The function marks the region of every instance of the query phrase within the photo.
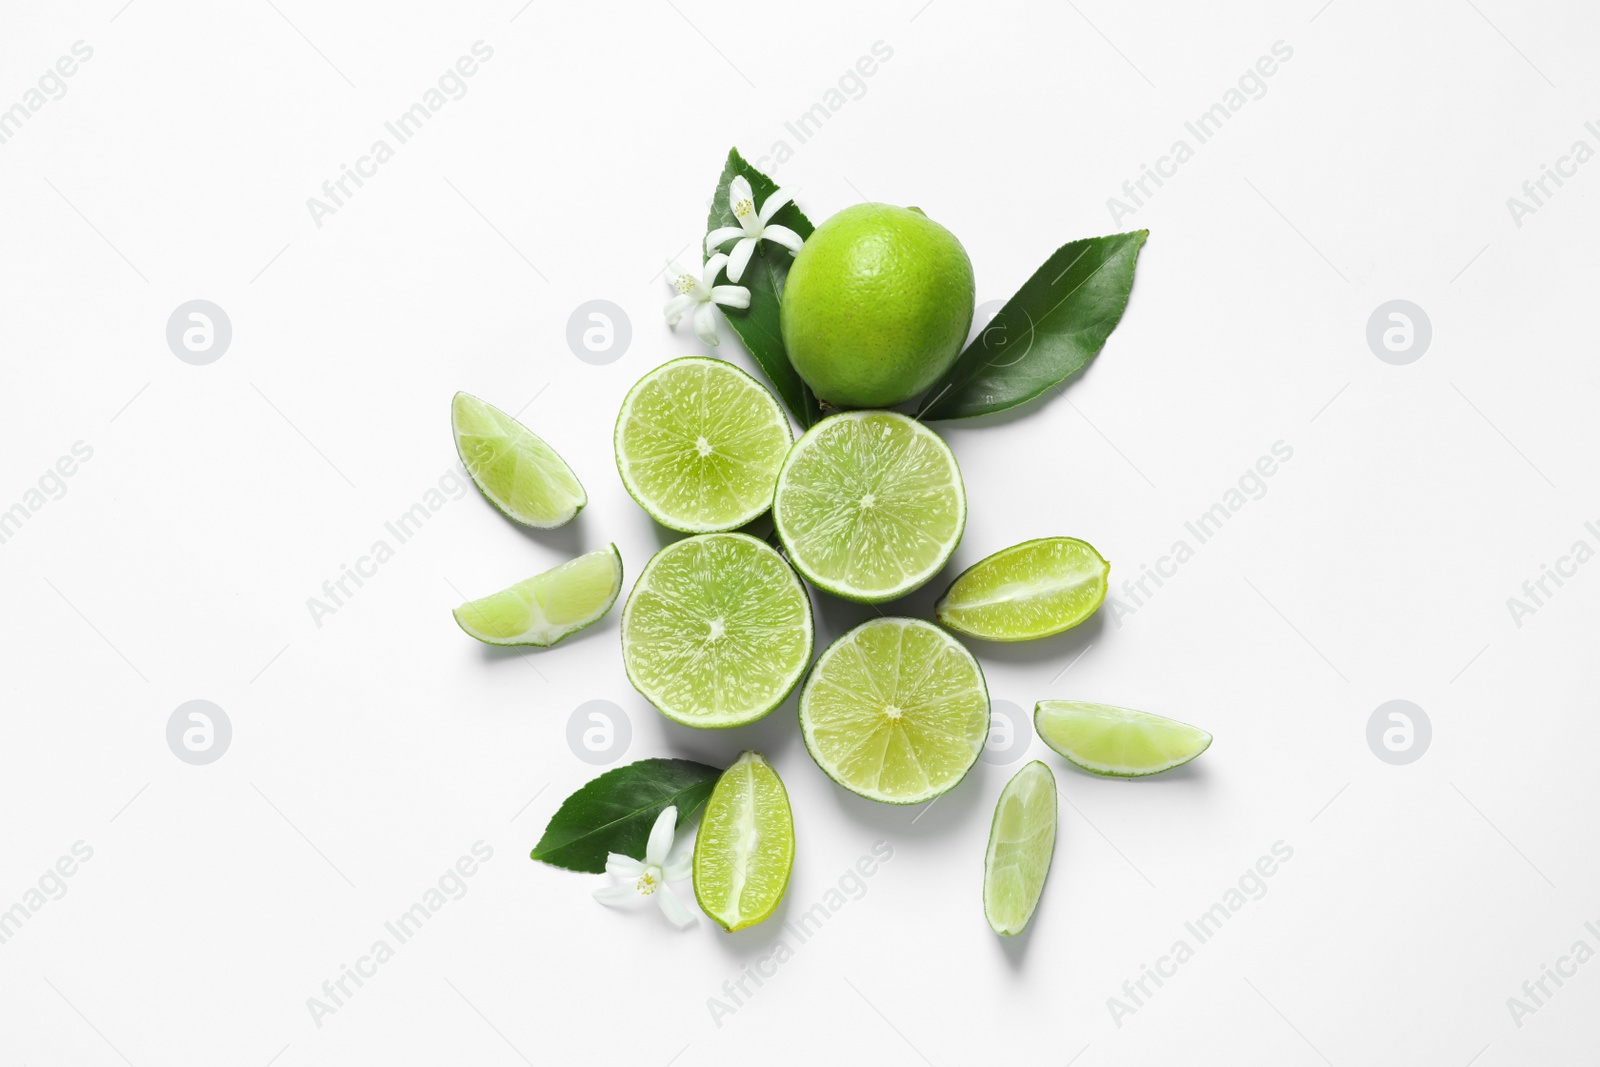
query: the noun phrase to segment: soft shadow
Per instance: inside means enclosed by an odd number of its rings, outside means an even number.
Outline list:
[[[1194,788],[1209,788],[1211,776],[1204,770],[1205,753],[1176,768],[1155,774],[1140,777],[1126,778],[1095,774],[1078,767],[1069,761],[1063,760],[1051,765],[1069,768],[1069,773],[1094,782],[1142,788],[1156,788],[1162,785],[1188,785]]]
[[[785,760],[800,747],[796,693],[791,693],[779,707],[761,719],[744,726],[710,730],[687,726],[661,717],[672,754],[723,768],[731,765],[743,751],[754,751],[775,765]]]
[[[531,542],[572,558],[585,552],[587,511],[580,511],[568,524],[552,529],[539,529],[527,526],[507,518],[485,499],[484,504],[509,525]]]
[[[1106,625],[1107,613],[1100,611],[1081,624],[1060,634],[1035,640],[1016,642],[994,642],[962,637],[980,658],[1012,663],[1025,664],[1057,660],[1065,667],[1103,635]]]
[[[792,893],[786,892],[773,914],[756,925],[731,933],[721,930],[713,919],[706,915],[705,921],[713,927],[717,935],[715,940],[722,951],[743,965],[770,953],[775,942],[785,935],[784,929],[792,897]]]

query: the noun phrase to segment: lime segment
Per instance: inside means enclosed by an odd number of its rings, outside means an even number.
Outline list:
[[[470,601],[454,609],[454,618],[465,632],[484,643],[507,646],[517,645],[550,646],[598,621],[609,611],[619,592],[622,579],[622,560],[614,544],[607,548],[588,553],[482,599]]]
[[[800,695],[799,710],[803,737],[816,763],[840,785],[872,800],[909,805],[934,798],[958,784],[977,760],[989,729],[989,700],[979,663],[959,642],[929,622],[903,618],[879,618],[858,626],[835,641],[819,658]]]
[[[794,834],[791,809],[785,788],[772,766],[758,754],[746,751],[719,779],[705,809],[694,846],[693,882],[697,900],[704,912],[730,933],[763,921],[775,911],[787,888],[794,856]]]
[[[993,931],[1007,936],[1021,933],[1035,913],[1052,860],[1057,830],[1057,796],[1054,775],[1043,763],[1034,760],[1021,769],[1002,790],[993,818],[985,861],[984,912]]]
[[[960,541],[966,518],[966,498],[960,473],[951,450],[935,433],[908,417],[889,411],[862,411],[832,416],[817,424],[794,445],[779,475],[773,508],[775,526],[793,564],[808,580],[832,594],[874,604],[905,595],[932,578],[944,565]]]
[[[1034,728],[1047,745],[1074,764],[1092,773],[1120,777],[1140,777],[1158,773],[1189,762],[1207,749],[1212,741],[1212,735],[1195,727],[1162,716],[1098,703],[1050,700],[1037,703]]]
[[[633,685],[669,719],[695,727],[731,727],[757,720],[781,703],[803,674],[811,654],[813,635],[810,601],[799,579],[774,549],[747,534],[719,533],[686,538],[662,548],[646,565],[630,593],[621,618],[624,666]]]
[[[452,423],[457,451],[470,476],[491,503],[510,519],[534,528],[554,528],[569,522],[587,503],[586,492],[569,466],[548,444],[506,413],[464,392],[457,392],[452,403]]]
[[[996,641],[1024,641],[1060,633],[1084,621],[1103,603],[1106,594],[1109,565],[1090,544],[1071,537],[1051,537],[1024,542],[988,556],[960,574],[934,608],[938,619],[946,627],[974,637]]]
[[[625,398],[616,424],[614,442],[619,473],[628,492],[657,521],[670,528],[691,533],[730,530],[748,523],[770,507],[777,473],[794,440],[787,417],[770,392],[742,370],[725,361],[702,357],[687,357],[665,363],[640,379]]]

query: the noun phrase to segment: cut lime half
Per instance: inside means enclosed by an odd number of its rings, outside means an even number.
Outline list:
[[[799,710],[803,738],[816,763],[841,786],[870,799],[903,805],[927,801],[951,789],[967,774],[984,746],[989,727],[989,701],[984,678],[976,659],[953,637],[928,622],[905,618],[879,618],[866,622],[837,639],[819,658],[801,692]]]
[[[776,910],[787,888],[794,857],[794,832],[790,805],[785,787],[771,765],[757,753],[747,751],[721,775],[705,808],[695,842],[693,861],[693,883],[698,904],[714,920],[730,933],[764,921]]]
[[[1203,753],[1213,741],[1211,733],[1160,715],[1090,702],[1049,700],[1038,702],[1035,714],[1035,730],[1048,746],[1074,764],[1095,774],[1119,777],[1140,777],[1159,773],[1187,763]]]
[[[770,392],[744,371],[725,361],[704,357],[684,357],[664,364],[640,378],[625,398],[615,427],[614,444],[618,469],[626,489],[654,520],[672,529],[691,533],[730,530],[750,522],[770,507],[778,471],[794,440],[788,419]]]
[[[1034,760],[1022,768],[1006,785],[999,798],[993,818],[986,856],[983,899],[985,915],[995,933],[1010,936],[1022,933],[1036,910],[1052,861],[1057,829],[1057,796],[1054,775],[1043,763]]]
[[[609,611],[620,590],[623,572],[621,557],[614,544],[604,549],[590,552],[487,597],[462,604],[454,610],[455,620],[467,634],[485,643],[504,646],[525,645],[548,647],[596,622]]]
[[[569,466],[548,444],[508,414],[464,392],[457,392],[452,403],[452,424],[458,456],[476,485],[496,508],[516,522],[535,528],[554,528],[569,522],[587,503],[586,492]]]
[[[934,608],[939,622],[951,629],[981,639],[1010,642],[1030,640],[1060,633],[1081,623],[1096,611],[1106,596],[1109,565],[1090,544],[1071,537],[1051,537],[1021,543],[992,554],[961,573]]]
[[[933,432],[911,418],[889,411],[858,411],[832,416],[817,424],[797,442],[780,471],[773,507],[774,523],[791,561],[801,574],[822,589],[847,599],[875,603],[901,597],[925,583],[942,568],[960,541],[966,519],[966,499],[960,472],[950,448]]]
[[[695,727],[732,727],[759,719],[780,704],[803,675],[812,650],[813,632],[810,600],[802,584],[783,558],[765,542],[744,534],[718,533],[686,538],[663,547],[645,566],[625,604],[621,623],[624,665],[632,685],[669,719]]]

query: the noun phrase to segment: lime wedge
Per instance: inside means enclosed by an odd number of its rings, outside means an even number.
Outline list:
[[[1007,784],[999,797],[992,823],[985,862],[984,911],[990,926],[996,933],[1009,936],[1021,933],[1035,912],[1052,860],[1057,830],[1057,796],[1054,775],[1043,763],[1034,760],[1022,768]]]
[[[631,684],[668,718],[694,727],[729,727],[747,724],[769,713],[790,693],[806,669],[812,649],[813,631],[810,600],[801,582],[779,554],[764,542],[744,534],[720,533],[685,538],[661,549],[645,566],[624,607],[621,626],[624,664]]]
[[[721,775],[705,808],[695,842],[693,861],[693,883],[698,904],[715,921],[730,933],[764,921],[776,910],[787,888],[794,856],[794,831],[788,795],[777,773],[761,755],[747,751]]]
[[[569,522],[587,503],[586,492],[569,466],[548,444],[506,413],[464,392],[457,392],[452,403],[452,423],[457,451],[470,476],[490,502],[510,519],[534,528],[554,528]]]
[[[799,710],[803,738],[816,763],[839,784],[863,797],[888,803],[911,804],[933,799],[961,782],[984,746],[989,726],[989,702],[984,678],[976,659],[955,639],[930,623],[910,618],[879,618],[864,623],[839,638],[822,653],[801,691]]]
[[[779,475],[773,508],[775,526],[790,559],[800,573],[823,590],[848,599],[876,604],[905,595],[932,578],[944,565],[960,541],[966,518],[966,499],[959,469],[949,447],[932,431],[908,417],[889,411],[861,411],[832,416],[817,424],[794,445]]]
[[[1187,763],[1209,748],[1213,735],[1194,727],[1162,716],[1098,703],[1051,700],[1038,702],[1035,714],[1035,730],[1048,746],[1082,769],[1098,774],[1119,777],[1137,777],[1155,774]]]
[[[1032,540],[996,552],[961,573],[934,608],[940,623],[963,634],[992,641],[1024,641],[1060,633],[1086,620],[1102,603],[1106,594],[1109,565],[1090,544],[1068,536]]]
[[[770,392],[744,371],[725,361],[703,357],[684,357],[664,364],[639,379],[625,398],[613,433],[617,464],[625,488],[654,520],[672,529],[691,533],[730,530],[754,520],[770,507],[778,470],[794,441],[788,419]]]
[[[590,552],[487,597],[462,604],[453,611],[456,621],[467,634],[485,643],[504,646],[525,645],[548,647],[599,620],[609,611],[620,589],[623,574],[621,557],[614,544],[604,549]]]

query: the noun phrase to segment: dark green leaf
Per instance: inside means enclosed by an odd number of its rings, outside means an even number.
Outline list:
[[[721,772],[715,767],[683,759],[651,758],[614,769],[594,779],[567,798],[550,821],[530,858],[567,869],[592,873],[603,873],[608,852],[616,852],[641,859],[652,827],[661,811],[669,805],[677,805],[679,826],[685,825],[707,800]]]
[[[779,323],[779,301],[792,259],[789,250],[771,241],[762,241],[738,283],[750,289],[751,301],[748,309],[722,308],[733,329],[804,430],[820,419],[821,413],[814,397],[791,363],[784,346]],[[728,188],[734,176],[743,175],[750,183],[758,207],[779,187],[772,179],[745,161],[736,149],[732,149],[713,195],[706,231],[739,224],[729,205]],[[806,240],[815,227],[792,201],[776,213],[771,222],[789,227]]]
[[[1131,289],[1137,258],[1149,231],[1142,231],[1073,241],[1059,248],[1005,305],[959,357],[945,377],[926,393],[917,417],[937,420],[963,418],[999,412],[1030,400],[1076,373],[1097,355],[1124,312]]]

